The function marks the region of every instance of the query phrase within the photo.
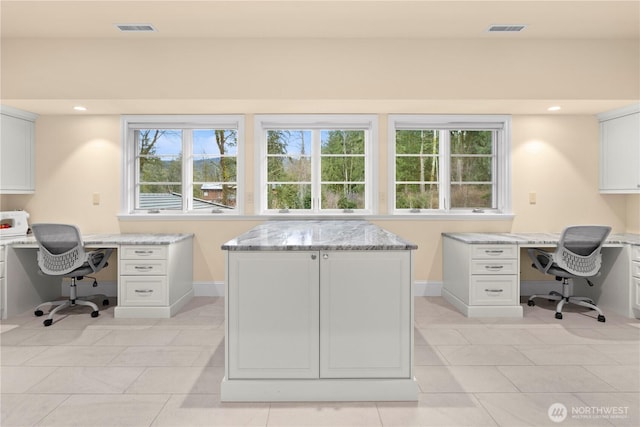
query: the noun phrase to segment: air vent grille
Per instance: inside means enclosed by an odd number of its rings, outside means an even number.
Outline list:
[[[525,29],[527,27],[524,25],[491,25],[488,30],[490,32],[519,32]]]
[[[122,32],[156,32],[157,30],[150,24],[116,24],[116,27]]]

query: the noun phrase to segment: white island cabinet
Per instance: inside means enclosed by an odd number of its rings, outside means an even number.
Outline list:
[[[411,250],[416,246],[366,221],[275,221],[266,223],[223,245],[227,256],[226,292],[226,366],[221,388],[222,401],[257,401],[416,400],[418,389],[412,371],[413,321]]]

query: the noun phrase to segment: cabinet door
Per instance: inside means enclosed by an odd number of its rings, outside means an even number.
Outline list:
[[[34,144],[33,138],[34,128],[34,123],[20,118],[2,114],[1,119],[0,154],[0,193],[29,193],[34,191],[34,154],[33,150]]]
[[[228,278],[228,366],[230,379],[269,378],[318,378],[319,340],[319,275],[318,252],[290,252],[286,251],[270,252],[266,251],[252,252],[231,251],[229,255]]]
[[[600,189],[604,191],[621,192],[640,192],[640,113],[636,113],[601,122],[601,156]]]
[[[411,359],[411,256],[409,251],[365,251],[361,252],[347,251],[321,252],[320,279],[321,334],[320,341],[320,378],[409,378]]]

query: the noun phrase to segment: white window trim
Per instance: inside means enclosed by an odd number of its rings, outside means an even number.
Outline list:
[[[390,215],[422,218],[455,219],[507,219],[512,218],[511,176],[511,115],[388,115],[388,211]],[[494,165],[496,178],[494,182],[495,187],[494,196],[498,198],[496,209],[488,209],[481,211],[459,209],[451,210],[448,205],[442,209],[433,210],[423,209],[413,213],[408,209],[395,209],[396,193],[395,179],[396,175],[396,129],[430,129],[463,129],[500,130],[495,149],[495,160]],[[448,165],[440,172],[445,178],[440,184],[449,186]],[[450,153],[441,153],[448,158]]]
[[[121,185],[121,211],[118,217],[123,220],[129,217],[156,219],[168,219],[173,220],[187,218],[212,218],[243,215],[244,211],[244,135],[245,131],[244,116],[240,115],[126,115],[121,117],[122,180]],[[236,159],[237,171],[236,182],[237,186],[236,195],[236,208],[228,211],[205,212],[190,210],[175,210],[152,213],[147,211],[135,210],[135,173],[136,148],[132,136],[133,128],[139,128],[140,125],[158,128],[180,128],[184,127],[203,128],[221,128],[236,129],[238,142]],[[187,150],[183,150],[184,159],[191,158],[191,146]],[[183,181],[191,178],[188,172],[183,169]]]
[[[378,209],[378,181],[377,174],[373,172],[378,163],[378,115],[350,114],[270,114],[268,115],[255,115],[254,120],[254,129],[255,177],[255,187],[254,192],[257,198],[255,205],[256,215],[287,218],[294,217],[324,216],[353,217],[375,215]],[[339,209],[332,210],[326,209],[321,211],[316,208],[309,210],[290,210],[284,213],[273,209],[267,209],[266,181],[267,171],[267,147],[265,143],[267,130],[274,129],[365,129],[365,192],[366,208],[347,212]],[[320,149],[312,146],[312,150]],[[319,154],[314,150],[314,155]]]

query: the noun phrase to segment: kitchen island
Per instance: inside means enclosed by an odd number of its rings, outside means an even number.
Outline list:
[[[221,384],[221,401],[398,401],[417,400],[418,387],[413,375],[413,325],[412,252],[417,246],[367,221],[355,220],[311,220],[289,221],[280,220],[262,224],[223,245],[226,257],[226,287],[225,376]]]

